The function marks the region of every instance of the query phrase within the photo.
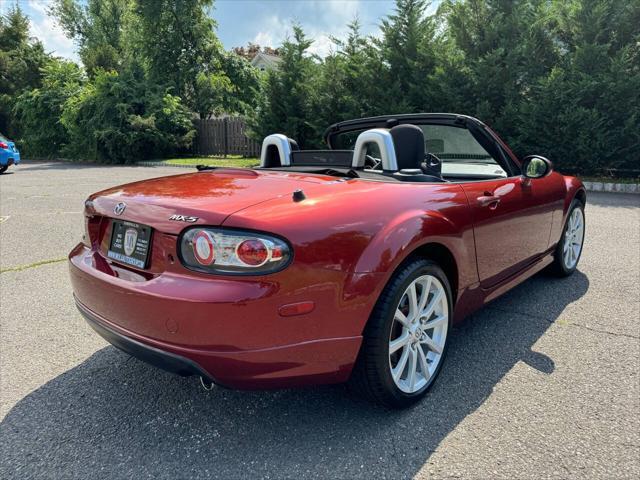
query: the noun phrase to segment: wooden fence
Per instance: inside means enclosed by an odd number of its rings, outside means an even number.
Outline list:
[[[255,140],[251,139],[246,136],[246,123],[244,119],[240,117],[226,117],[228,118],[200,119],[195,121],[197,132],[197,136],[194,142],[194,153],[201,155],[241,155],[245,157],[256,157],[260,155],[261,144]]]

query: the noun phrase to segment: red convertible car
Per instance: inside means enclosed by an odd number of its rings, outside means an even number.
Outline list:
[[[546,267],[560,275],[571,275],[579,262],[584,236],[585,190],[578,179],[555,172],[547,159],[533,155],[519,160],[491,129],[474,118],[453,114],[416,114],[386,116],[345,121],[329,127],[324,136],[329,149],[300,151],[294,141],[281,134],[269,135],[263,143],[259,169],[212,168],[119,186],[92,195],[85,203],[86,236],[69,254],[71,279],[77,306],[90,325],[111,344],[141,359],[181,375],[199,375],[206,386],[215,383],[234,388],[273,388],[350,381],[373,400],[391,407],[404,407],[423,397],[441,370],[451,328],[464,317]]]

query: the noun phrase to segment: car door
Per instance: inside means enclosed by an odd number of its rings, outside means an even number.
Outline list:
[[[546,177],[538,179],[526,179],[520,176],[494,180],[463,183],[462,187],[466,193],[473,219],[478,272],[482,287],[487,289],[523,269],[548,249],[554,211],[559,207],[555,193],[557,189],[558,175],[552,174]]]
[[[520,169],[492,131],[483,125],[471,121],[462,124],[440,125],[427,124],[423,126],[428,150],[442,159],[442,174],[452,182],[458,178],[466,194],[473,218],[478,273],[482,287],[491,287],[523,268],[547,250],[554,211],[559,190],[558,175],[532,179],[520,177]]]

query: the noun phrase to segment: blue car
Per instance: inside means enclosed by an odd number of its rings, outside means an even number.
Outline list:
[[[5,172],[10,165],[18,165],[20,162],[20,155],[18,150],[15,145],[16,144],[5,137],[5,136],[0,133],[0,174]]]

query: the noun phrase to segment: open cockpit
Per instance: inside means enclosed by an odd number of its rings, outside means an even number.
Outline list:
[[[394,182],[428,182],[433,183],[471,181],[503,178],[520,174],[520,169],[515,157],[492,131],[479,121],[471,117],[452,114],[411,114],[351,120],[332,125],[325,133],[325,140],[329,148],[325,150],[300,150],[296,141],[282,134],[272,134],[263,139],[260,162],[260,168],[322,174]]]

